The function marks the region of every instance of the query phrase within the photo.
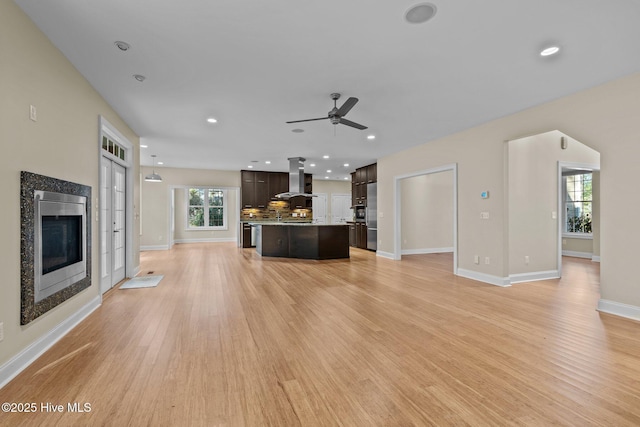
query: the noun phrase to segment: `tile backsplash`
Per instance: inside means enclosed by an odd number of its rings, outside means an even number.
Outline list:
[[[312,209],[290,209],[289,201],[270,201],[266,209],[241,209],[240,221],[276,221],[279,215],[282,221],[290,221],[311,222],[313,218],[312,213]]]

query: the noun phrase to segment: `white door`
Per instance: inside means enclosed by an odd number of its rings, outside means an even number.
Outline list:
[[[125,277],[126,241],[125,217],[126,195],[126,173],[124,167],[106,158],[102,158],[101,165],[101,178],[102,186],[100,193],[101,237],[101,276],[100,285],[101,293],[105,293]]]
[[[352,220],[353,215],[351,207],[351,195],[334,194],[331,201],[332,221],[333,224],[343,224],[347,221]]]
[[[313,221],[319,224],[323,224],[327,222],[327,207],[326,209],[327,201],[327,194],[317,194],[317,197],[313,197],[312,201],[313,217]]]

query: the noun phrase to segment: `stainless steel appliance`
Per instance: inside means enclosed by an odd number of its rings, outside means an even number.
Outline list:
[[[358,205],[354,207],[355,213],[355,220],[358,221],[365,221],[366,219],[366,207],[363,205]]]
[[[367,249],[372,250],[377,250],[377,183],[367,184],[366,209],[367,241]]]

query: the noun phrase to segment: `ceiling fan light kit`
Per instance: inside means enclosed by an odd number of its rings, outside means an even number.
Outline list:
[[[329,119],[333,125],[342,124],[361,130],[367,129],[367,127],[343,118],[353,107],[358,102],[358,98],[352,97],[348,98],[340,108],[337,107],[337,100],[341,97],[341,93],[331,93],[331,98],[334,102],[334,106],[332,110],[328,112],[326,117],[299,120],[286,122],[287,124]]]

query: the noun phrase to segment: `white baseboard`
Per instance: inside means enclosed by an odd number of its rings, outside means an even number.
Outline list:
[[[560,278],[559,270],[551,270],[549,271],[541,271],[517,274],[513,274],[509,276],[510,282],[511,284],[518,283],[536,281],[554,279]]]
[[[581,252],[564,250],[562,252],[562,256],[576,257],[579,258],[592,259],[593,255],[592,253],[588,252]]]
[[[452,253],[455,249],[452,247],[446,247],[442,248],[432,248],[410,249],[403,249],[401,252],[402,255],[411,255],[422,254],[445,253]]]
[[[159,245],[155,246],[140,246],[140,251],[153,251],[164,250],[168,250],[170,249],[168,245]]]
[[[209,243],[228,242],[232,242],[237,243],[237,237],[227,237],[225,238],[209,238],[187,239],[177,239],[173,242],[176,244],[201,243]]]
[[[640,321],[640,307],[626,304],[603,299],[600,299],[598,302],[597,310],[601,312],[607,313],[634,320]]]
[[[376,256],[384,258],[389,258],[387,259],[395,260],[394,254],[389,252],[386,252],[378,250],[377,252],[376,250]]]
[[[493,285],[503,287],[507,287],[511,286],[510,277],[500,277],[478,272],[464,269],[458,268],[456,274],[459,276],[479,281]]]
[[[101,305],[101,296],[97,296],[89,302],[75,313],[63,321],[11,359],[0,367],[0,389],[8,383],[68,333]]]
[[[600,260],[600,256],[596,255],[593,255],[591,258],[591,260],[594,262],[598,262],[599,264]]]
[[[141,270],[141,266],[139,265],[134,268],[133,267],[132,276],[133,277],[137,276],[140,272]]]

